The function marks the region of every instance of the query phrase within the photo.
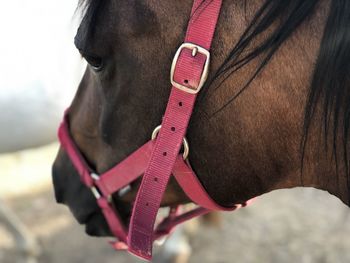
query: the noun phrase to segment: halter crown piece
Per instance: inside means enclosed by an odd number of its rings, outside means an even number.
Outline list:
[[[207,76],[210,57],[210,48],[223,0],[194,0],[185,40],[176,53],[171,70],[171,78],[172,88],[161,127],[150,141],[146,143],[117,165],[102,174],[98,175],[88,165],[71,136],[69,130],[69,118],[67,109],[64,119],[59,128],[58,135],[62,146],[65,150],[84,184],[91,189],[104,216],[116,240],[112,245],[116,250],[126,249],[133,254],[147,260],[152,260],[152,246],[154,241],[169,234],[176,226],[194,217],[202,215],[212,210],[232,211],[242,206],[223,207],[212,200],[183,156],[179,152],[184,141],[187,148],[187,142],[184,138],[197,94],[205,82]],[[169,215],[155,227],[155,223],[162,198],[171,175],[173,175],[185,193],[198,207],[190,211],[180,214],[178,207],[169,209]],[[124,225],[119,216],[117,209],[113,206],[111,195],[117,192],[121,194],[134,180],[143,176],[133,208],[129,229]]]

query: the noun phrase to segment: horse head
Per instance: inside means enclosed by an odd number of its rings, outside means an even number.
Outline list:
[[[331,153],[319,154],[324,149],[319,142],[319,129],[318,121],[323,112],[319,102],[315,86],[322,77],[321,71],[326,68],[319,60],[333,55],[327,52],[327,37],[331,38],[332,20],[339,9],[334,5],[316,1],[224,1],[212,46],[212,58],[208,80],[199,96],[186,137],[190,146],[189,160],[206,190],[215,201],[224,206],[240,203],[273,190],[301,186],[310,186],[329,191],[348,203],[347,174],[337,170],[342,164],[336,165]],[[160,1],[150,0],[140,1],[90,0],[83,3],[84,15],[75,39],[75,45],[88,64],[84,75],[69,111],[70,132],[79,149],[94,170],[101,174],[121,161],[149,139],[154,128],[160,124],[170,92],[169,73],[171,62],[177,47],[182,43],[190,14],[192,1]],[[90,190],[84,186],[64,150],[60,149],[53,167],[53,179],[57,201],[68,205],[79,222],[87,225],[86,233],[99,236],[110,235],[110,231]],[[122,196],[114,195],[113,199],[125,222],[128,223],[140,180],[131,183],[131,190]],[[163,206],[190,202],[176,182],[172,179],[161,202]],[[343,50],[345,37],[339,32],[340,42],[333,48],[349,53]],[[337,59],[329,59],[336,65],[341,64]],[[308,141],[308,147],[300,147],[304,141]],[[343,10],[349,10],[349,6],[344,2]],[[335,85],[350,87],[342,82]],[[334,98],[341,98],[342,91]],[[310,115],[317,121],[312,123]],[[306,117],[303,113],[306,105]]]

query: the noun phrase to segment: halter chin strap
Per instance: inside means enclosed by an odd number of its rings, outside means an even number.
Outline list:
[[[87,163],[75,143],[69,132],[69,126],[68,109],[58,131],[58,136],[62,146],[65,150],[84,184],[92,191],[113,235],[117,238],[116,242],[111,242],[114,248],[118,250],[128,249],[127,241],[128,237],[128,232],[127,228],[122,221],[117,210],[113,205],[111,197],[114,193],[122,194],[124,190],[133,182],[144,174],[155,146],[155,140],[150,140],[114,167],[98,176]],[[223,207],[217,204],[207,193],[188,163],[184,160],[183,156],[179,154],[174,166],[173,173],[178,183],[188,197],[199,206],[190,211],[180,214],[180,206],[176,207],[170,208],[168,216],[162,220],[152,234],[153,241],[161,238],[171,233],[176,226],[195,217],[200,216],[214,210],[232,211],[241,207],[241,205],[237,205],[232,207]]]
[[[176,54],[172,65],[171,76],[172,89],[161,128],[157,137],[142,146],[120,163],[105,173],[98,175],[91,169],[80,152],[69,132],[68,110],[66,111],[64,119],[59,129],[58,135],[62,146],[67,153],[85,185],[91,189],[101,210],[104,215],[112,233],[118,240],[112,244],[117,249],[127,249],[132,253],[147,260],[152,258],[152,245],[154,241],[169,234],[175,226],[192,218],[206,213],[212,210],[232,211],[242,206],[223,207],[217,204],[208,194],[187,162],[179,152],[185,135],[196,97],[207,78],[210,55],[209,51],[213,37],[222,2],[221,0],[194,0],[191,14],[184,44],[181,45]],[[171,207],[168,216],[155,227],[156,219],[163,195],[171,175],[173,175],[185,193],[198,207],[191,211],[180,214],[179,207]],[[117,192],[122,195],[132,182],[142,176],[142,181],[133,208],[129,229],[124,225],[116,209],[113,205],[111,195]]]

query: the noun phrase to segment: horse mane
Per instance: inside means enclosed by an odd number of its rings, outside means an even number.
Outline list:
[[[345,171],[347,175],[349,171],[349,160],[348,151],[349,143],[350,105],[350,1],[346,0],[332,0],[329,13],[324,32],[318,57],[316,63],[305,110],[304,127],[304,134],[302,144],[304,158],[304,153],[311,122],[319,102],[322,107],[324,143],[326,153],[328,149],[328,135],[332,135],[332,156],[334,157],[338,174],[338,147],[343,146],[339,150],[343,153],[340,157],[345,166]]]
[[[321,106],[323,119],[322,124],[326,153],[328,148],[328,135],[332,134],[332,157],[334,157],[338,168],[338,148],[341,144],[342,160],[348,173],[349,165],[348,146],[350,118],[350,0],[330,0],[329,12],[311,82],[305,110],[301,148],[302,155],[301,162],[303,168],[305,149],[308,140],[310,127],[318,105]],[[209,88],[214,82],[219,83],[210,89],[217,90],[227,78],[254,59],[258,57],[262,58],[261,62],[238,94],[228,100],[214,115],[231,103],[244,91],[269,62],[279,48],[301,24],[313,15],[317,6],[323,0],[266,0],[254,16],[247,28],[215,74],[214,78],[207,83],[203,97],[208,93]],[[83,8],[84,17],[89,25],[87,30],[92,32],[97,13],[105,1],[101,0],[79,0],[79,7]],[[254,39],[269,31],[276,21],[278,26],[261,42],[255,45],[254,49],[249,49]],[[202,0],[204,4],[213,0]]]
[[[86,26],[83,30],[86,32],[84,32],[88,38],[92,35],[94,34],[95,26],[94,26],[96,23],[97,15],[102,7],[106,2],[105,0],[79,0],[78,2],[78,6],[76,11],[81,11],[82,17],[82,19],[86,25]],[[77,39],[74,40],[77,41]]]

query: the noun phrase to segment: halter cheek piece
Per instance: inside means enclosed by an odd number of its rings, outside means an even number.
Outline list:
[[[187,160],[188,150],[188,141],[184,138],[197,94],[204,84],[207,77],[210,58],[209,51],[223,0],[194,0],[185,40],[176,53],[172,64],[171,73],[172,88],[163,120],[162,125],[156,128],[150,140],[113,168],[100,175],[95,174],[83,157],[69,132],[69,123],[67,111],[58,133],[61,144],[67,153],[80,176],[82,181],[94,194],[110,228],[117,241],[112,243],[115,249],[126,249],[135,255],[148,260],[152,259],[152,246],[154,241],[169,234],[176,226],[194,217],[202,215],[212,210],[232,211],[242,206],[236,205],[232,207],[223,207],[216,203],[208,194],[191,168]],[[165,189],[172,174],[185,193],[198,207],[190,211],[180,214],[180,206],[171,208],[168,215],[155,227],[156,218]],[[117,210],[112,204],[111,195],[117,192],[121,194],[127,189],[129,185],[139,177],[143,178],[134,203],[129,229],[122,223]],[[183,144],[185,150],[184,155],[178,154]]]

